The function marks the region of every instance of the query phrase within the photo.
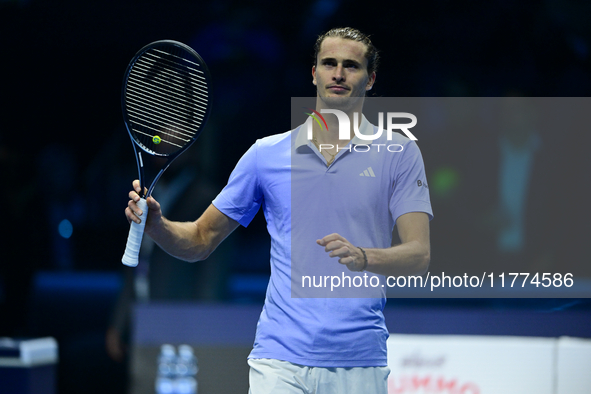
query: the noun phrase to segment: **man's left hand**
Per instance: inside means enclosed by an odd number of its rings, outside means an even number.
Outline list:
[[[337,233],[333,233],[322,238],[316,241],[319,246],[324,246],[326,252],[329,252],[329,257],[337,257],[340,264],[345,264],[350,271],[358,272],[362,270],[365,264],[365,257],[359,248],[353,245],[346,239]]]

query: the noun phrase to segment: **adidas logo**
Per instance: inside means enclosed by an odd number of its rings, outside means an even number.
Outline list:
[[[371,167],[369,167],[361,173],[359,174],[360,176],[369,177],[376,177],[376,176]]]

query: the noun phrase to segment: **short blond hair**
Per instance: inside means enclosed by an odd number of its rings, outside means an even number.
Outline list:
[[[317,66],[318,56],[321,45],[325,38],[332,37],[347,39],[363,43],[366,47],[366,51],[365,56],[368,62],[367,70],[369,75],[376,71],[379,63],[379,53],[371,41],[368,35],[366,35],[354,28],[348,27],[343,27],[341,28],[334,28],[319,36],[316,41],[314,48],[314,66]]]

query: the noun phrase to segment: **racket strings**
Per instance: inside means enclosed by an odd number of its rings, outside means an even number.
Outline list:
[[[159,56],[153,56],[146,52],[146,56],[138,60],[138,65],[142,66],[149,71],[156,72],[156,76],[159,80],[167,82],[174,81],[186,88],[188,84],[196,90],[195,94],[203,96],[204,100],[208,98],[206,80],[203,76],[198,74],[199,73],[203,74],[200,70],[190,67],[185,64],[172,63],[170,60]],[[182,90],[173,85],[173,89],[178,91]],[[161,76],[167,77],[162,79]]]
[[[146,99],[149,104],[158,104],[157,108],[168,108],[171,106],[175,106],[169,109],[178,113],[180,108],[185,111],[191,111],[195,110],[204,114],[206,109],[206,108],[196,102],[191,102],[195,104],[192,106],[185,100],[181,96],[177,96],[175,101],[170,95],[164,95],[162,90],[154,89],[151,86],[131,78],[128,82],[128,92]]]
[[[141,97],[128,96],[129,103],[138,105],[130,105],[128,111],[139,118],[152,123],[156,127],[161,126],[165,124],[177,127],[179,131],[184,133],[186,137],[191,137],[196,131],[201,122],[190,123],[178,118],[179,115],[185,115],[172,107],[154,105],[158,103],[144,101],[147,96],[140,94]],[[160,122],[155,122],[157,120]]]
[[[170,154],[192,142],[208,112],[208,92],[207,79],[203,77],[203,72],[195,67],[200,65],[181,56],[156,49],[151,49],[159,54],[147,52],[141,55],[137,60],[129,73],[127,87],[125,96],[127,112],[131,122],[131,131],[136,134],[136,140],[146,148],[158,154]]]
[[[205,100],[208,97],[206,87],[205,79],[199,78],[199,76],[190,74],[183,74],[177,70],[173,70],[161,67],[157,64],[144,61],[144,59],[139,59],[135,66],[138,70],[143,70],[146,77],[151,77],[166,87],[171,87],[173,90],[182,92],[187,83],[192,85],[192,87],[196,90],[195,95],[201,95]],[[176,82],[177,86],[173,85],[169,86],[170,82]]]
[[[186,62],[190,63],[198,67],[201,67],[201,64],[191,61],[191,60],[181,56],[175,55],[175,54],[171,52],[167,52],[160,50],[156,48],[153,48],[153,51],[159,53],[170,56],[174,57],[183,61]],[[202,71],[198,70],[201,74],[205,74]]]
[[[189,74],[192,77],[202,82],[206,81],[203,71],[202,71],[197,68],[192,67],[182,62],[174,62],[167,58],[150,53],[146,53],[144,57],[140,59],[146,61],[149,59],[156,63],[161,63],[169,66],[169,70],[172,72],[177,72],[183,75]],[[190,62],[194,65],[196,63]],[[183,67],[179,67],[180,64]]]
[[[195,110],[204,114],[206,109],[203,104],[207,104],[206,101],[195,96],[192,91],[182,90],[185,86],[177,84],[165,83],[170,82],[156,76],[150,83],[146,83],[146,79],[150,77],[147,73],[138,73],[138,75],[130,75],[130,91],[136,94],[141,95],[149,100],[162,104],[175,106],[175,107],[189,112],[190,113]],[[150,93],[147,95],[143,92]]]

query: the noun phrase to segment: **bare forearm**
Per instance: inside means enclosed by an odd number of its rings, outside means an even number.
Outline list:
[[[194,222],[179,222],[171,221],[165,218],[159,213],[152,216],[152,220],[146,228],[148,235],[164,250],[171,255],[182,260],[192,262],[206,259],[228,235],[232,233],[239,223],[222,214],[215,206],[210,205],[199,219]]]
[[[165,251],[172,256],[185,261],[194,262],[207,258],[211,251],[210,246],[199,234],[199,230],[197,222],[175,222],[162,217],[157,223],[153,223],[148,234],[154,241],[158,245]]]
[[[364,249],[366,253],[368,262],[366,270],[367,271],[387,276],[395,276],[422,275],[427,271],[430,260],[430,254],[429,247],[424,245],[417,241],[412,241],[384,249]]]
[[[397,221],[397,228],[402,244],[385,249],[371,249],[367,250],[368,265],[366,270],[383,275],[390,276],[423,275],[427,270],[430,262],[429,218],[427,214],[422,212],[412,212],[400,216]]]
[[[141,189],[139,180],[134,180],[133,184],[134,190],[129,192],[129,201],[125,213],[129,222],[141,223],[142,220],[146,220],[145,232],[167,253],[182,260],[192,262],[206,259],[229,234],[236,229],[239,223],[225,215],[212,204],[208,207],[198,220],[194,222],[181,222],[171,221],[163,217],[160,205],[151,195],[145,200],[149,211],[147,218],[142,209],[137,204],[140,200],[139,193]]]
[[[323,246],[330,257],[337,258],[340,264],[344,264],[352,271],[359,271],[363,270],[387,276],[423,275],[428,268],[430,260],[429,219],[426,213],[420,212],[412,212],[400,216],[397,221],[397,226],[402,244],[388,248],[367,249],[360,245],[356,246],[337,233],[330,234],[316,241],[318,245]],[[367,256],[367,265],[364,261]]]

